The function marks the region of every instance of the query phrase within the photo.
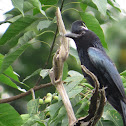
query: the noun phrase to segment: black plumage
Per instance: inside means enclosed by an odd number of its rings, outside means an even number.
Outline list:
[[[123,120],[124,126],[126,126],[126,99],[123,84],[119,74],[114,64],[110,58],[107,55],[100,41],[100,40],[96,34],[90,30],[88,30],[83,21],[74,21],[72,25],[72,32],[65,35],[67,37],[71,38],[75,41],[77,48],[78,54],[82,65],[83,65],[93,73],[95,74],[98,79],[98,80],[100,83],[100,88],[104,87],[102,86],[106,87],[105,89],[106,97],[109,102],[121,115]],[[94,86],[94,83],[90,76],[88,75],[83,71],[84,76],[91,85]]]

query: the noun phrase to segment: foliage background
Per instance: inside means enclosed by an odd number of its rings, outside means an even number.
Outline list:
[[[121,10],[117,3],[113,0],[51,0],[12,0],[14,8],[5,14],[6,16],[6,20],[0,23],[1,24],[8,22],[10,23],[10,25],[6,32],[1,36],[0,43],[0,85],[1,83],[0,91],[0,95],[2,99],[5,93],[11,96],[19,94],[25,89],[26,91],[35,86],[40,75],[41,79],[40,84],[44,84],[50,82],[47,69],[51,69],[52,65],[52,59],[54,55],[60,44],[59,41],[60,36],[56,31],[57,27],[56,22],[55,12],[57,7],[61,7],[63,3],[62,16],[66,29],[70,30],[73,21],[82,19],[86,23],[87,27],[96,33],[99,37],[108,54],[112,59],[115,63],[118,69],[121,73],[121,77],[125,88],[126,86],[126,71],[125,73],[126,65],[126,35],[126,30],[125,16],[121,16]],[[0,122],[1,126],[18,125],[29,126],[33,125],[42,126],[46,125],[55,126],[65,126],[68,122],[66,112],[61,99],[57,92],[53,86],[38,90],[40,91],[35,92],[36,100],[30,100],[32,99],[31,95],[27,96],[15,101],[13,101],[9,104],[0,104],[0,113],[2,113],[2,116],[0,116]],[[81,72],[80,65],[77,53],[75,48],[73,48],[73,42],[70,47],[70,53],[69,57],[65,63],[64,68],[63,80],[64,80],[66,90],[71,101],[76,117],[78,118],[86,115],[88,111],[89,101],[91,94],[92,87],[88,84],[86,82]],[[111,126],[122,126],[121,116],[107,103],[105,107],[103,115],[101,119],[97,125],[100,126],[104,125]],[[51,91],[53,97],[51,98],[51,102],[45,104],[46,94]],[[39,98],[43,98],[44,102],[41,106],[39,103]],[[53,98],[55,96],[59,96],[58,101]],[[53,38],[56,34],[56,40]]]

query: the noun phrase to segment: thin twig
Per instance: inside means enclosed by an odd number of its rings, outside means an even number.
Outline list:
[[[33,88],[31,88],[32,99],[35,100],[35,93]]]
[[[19,99],[28,95],[31,94],[31,89],[27,91],[27,92],[19,94],[20,95],[13,96],[9,98],[3,99],[0,100],[0,103],[6,103]],[[33,90],[36,91],[46,87],[52,86],[52,83],[48,83],[46,84],[42,84],[38,86],[33,87]]]

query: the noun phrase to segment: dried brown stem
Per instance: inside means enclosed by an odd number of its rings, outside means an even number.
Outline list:
[[[62,100],[66,109],[68,115],[69,125],[70,126],[76,121],[76,117],[75,117],[73,109],[65,89],[64,88],[62,80],[62,76],[64,63],[67,58],[69,53],[68,54],[69,49],[68,38],[64,37],[64,34],[66,34],[66,29],[65,31],[64,23],[63,23],[61,15],[60,10],[61,9],[57,8],[56,15],[57,19],[57,23],[60,35],[61,35],[61,41],[60,39],[61,44],[59,49],[57,51],[53,58],[53,67],[51,71],[50,72],[50,77],[52,84],[56,85],[55,86],[62,98]]]
[[[92,79],[94,81],[95,87],[93,94],[91,98],[91,100],[89,108],[88,115],[86,117],[82,117],[77,120],[73,125],[74,126],[95,126],[95,125],[100,118],[101,118],[103,111],[105,103],[105,95],[104,88],[99,90],[99,86],[100,86],[99,82],[96,76],[91,72],[84,66],[83,65],[81,66],[83,71],[89,75]]]

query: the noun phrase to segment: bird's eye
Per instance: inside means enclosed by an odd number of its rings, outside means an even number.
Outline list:
[[[82,23],[83,26],[86,27],[85,23]]]

